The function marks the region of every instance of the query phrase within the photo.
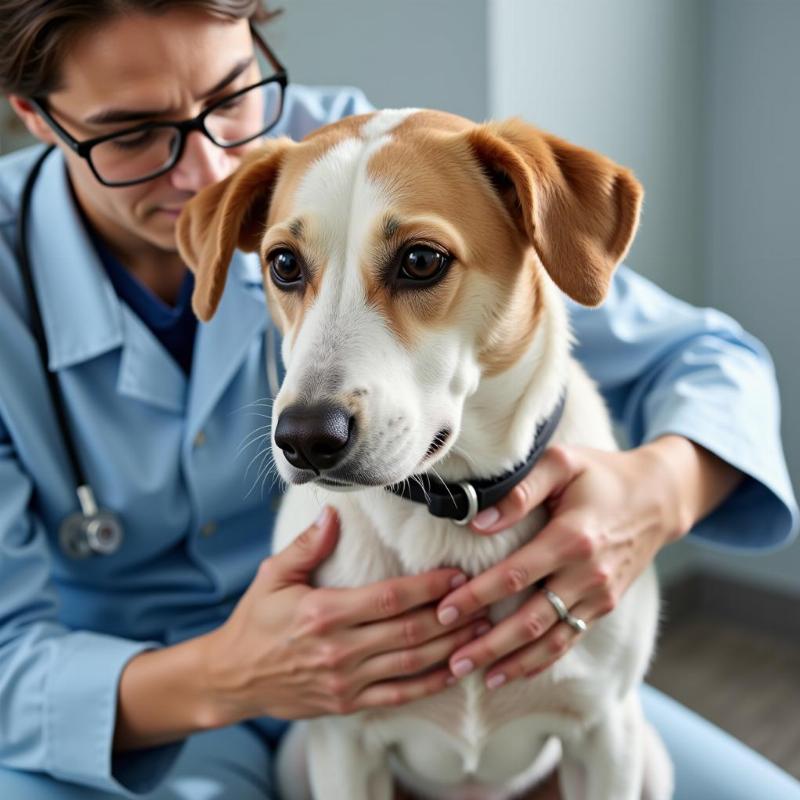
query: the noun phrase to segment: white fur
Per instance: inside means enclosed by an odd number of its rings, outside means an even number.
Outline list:
[[[396,340],[378,312],[367,305],[359,267],[369,229],[391,206],[391,190],[368,179],[365,163],[408,112],[389,112],[375,116],[362,131],[367,140],[344,140],[311,167],[297,196],[296,209],[323,231],[328,264],[319,294],[299,330],[287,332],[282,350],[288,373],[274,406],[273,429],[282,409],[298,399],[339,398],[360,389],[358,458],[366,474],[383,486],[416,472],[436,431],[447,425],[454,431],[448,443],[425,466],[450,479],[488,476],[504,471],[526,454],[538,422],[549,414],[566,384],[568,400],[554,441],[614,449],[608,413],[587,375],[569,356],[570,333],[562,299],[554,285],[544,278],[544,313],[528,351],[512,367],[494,378],[482,378],[470,323],[426,336],[412,352]],[[654,572],[649,569],[632,585],[614,612],[595,622],[584,637],[551,668],[533,679],[516,681],[490,693],[484,689],[482,674],[472,675],[438,695],[397,708],[318,719],[294,730],[291,751],[306,734],[311,783],[317,799],[391,800],[394,775],[422,796],[440,799],[504,800],[536,783],[558,762],[565,800],[638,800],[646,790],[654,800],[671,797],[671,777],[667,759],[645,765],[647,730],[636,691],[648,663],[656,631],[658,600]],[[423,506],[395,497],[378,486],[348,493],[332,492],[313,484],[292,487],[284,501],[275,532],[275,549],[285,548],[316,516],[323,502],[337,507],[342,521],[340,543],[315,577],[320,585],[355,586],[449,564],[476,575],[520,547],[545,523],[541,509],[503,534],[483,538],[429,514]],[[297,772],[281,788],[288,800],[309,796]],[[301,477],[274,445],[274,458],[283,477],[292,484]],[[493,620],[508,615],[525,600],[521,597],[491,609]],[[292,774],[284,758],[280,774]]]

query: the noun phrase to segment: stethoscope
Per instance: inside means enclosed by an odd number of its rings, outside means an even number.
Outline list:
[[[55,148],[51,145],[39,157],[29,172],[23,187],[17,229],[17,242],[19,267],[30,310],[32,331],[35,337],[57,422],[73,471],[80,511],[71,514],[64,519],[59,528],[59,544],[65,554],[74,559],[84,559],[94,555],[112,555],[118,551],[124,539],[123,526],[117,515],[106,509],[100,508],[77,455],[77,448],[68,421],[61,388],[56,375],[48,369],[49,357],[42,317],[32,273],[27,242],[27,231],[32,191],[43,163],[47,157]],[[266,357],[266,373],[272,397],[277,396],[280,380],[275,357],[276,337],[274,324],[267,325]]]
[[[58,535],[60,547],[65,554],[74,559],[84,559],[94,555],[110,555],[116,553],[122,545],[124,536],[123,527],[119,519],[113,512],[99,507],[78,457],[75,441],[69,426],[61,388],[56,375],[48,369],[49,357],[44,328],[31,268],[27,240],[27,232],[32,192],[43,162],[55,147],[50,145],[41,155],[30,170],[23,187],[17,227],[17,242],[19,267],[30,310],[32,331],[35,337],[57,422],[74,475],[76,493],[81,510],[69,515],[60,524]]]

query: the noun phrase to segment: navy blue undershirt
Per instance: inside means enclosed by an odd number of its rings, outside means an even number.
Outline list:
[[[188,269],[181,285],[175,307],[166,303],[143,284],[109,251],[86,219],[86,226],[96,251],[120,300],[126,303],[150,330],[186,374],[190,374],[197,321],[191,306],[191,298],[194,286],[194,276]]]

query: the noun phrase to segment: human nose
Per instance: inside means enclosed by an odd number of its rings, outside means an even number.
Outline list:
[[[224,149],[219,147],[198,131],[192,131],[187,136],[181,157],[170,173],[171,181],[175,188],[184,191],[196,192],[225,178],[232,172],[236,165],[236,160]]]

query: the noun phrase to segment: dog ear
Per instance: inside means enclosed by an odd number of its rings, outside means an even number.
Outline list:
[[[292,142],[288,139],[276,139],[245,157],[241,165],[227,178],[202,190],[187,203],[177,221],[176,240],[179,253],[189,268],[195,272],[196,282],[192,301],[194,310],[199,319],[207,321],[213,317],[223,293],[229,266],[235,247],[249,253],[256,250],[263,234],[273,190],[284,154]]]
[[[643,189],[631,172],[601,155],[576,146],[516,119],[500,123],[491,123],[476,127],[468,133],[470,145],[521,233],[527,238],[555,283],[570,297],[583,305],[598,305],[606,295],[613,271],[628,251],[638,224]]]

